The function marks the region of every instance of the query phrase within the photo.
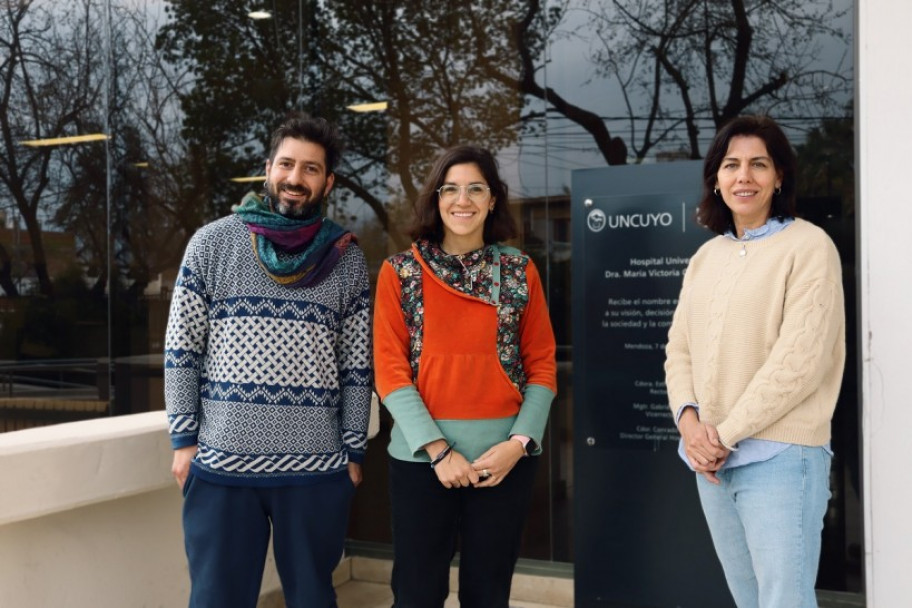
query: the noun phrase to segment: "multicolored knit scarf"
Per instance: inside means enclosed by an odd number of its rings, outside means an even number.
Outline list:
[[[271,210],[268,199],[251,192],[244,197],[241,203],[231,208],[247,226],[250,231],[251,242],[254,254],[260,266],[278,284],[293,288],[314,286],[328,276],[351,242],[356,241],[356,237],[332,221],[318,214],[302,219],[286,217]]]

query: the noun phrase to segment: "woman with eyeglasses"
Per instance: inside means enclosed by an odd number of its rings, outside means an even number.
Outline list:
[[[391,584],[396,608],[442,608],[449,593],[449,566],[459,550],[459,598],[462,608],[506,608],[550,406],[556,391],[555,343],[539,273],[528,255],[499,243],[518,234],[507,208],[507,187],[490,152],[470,145],[448,149],[436,162],[415,204],[412,248],[384,261],[378,278],[374,323],[375,374],[378,393],[395,421],[389,446],[394,563]]]

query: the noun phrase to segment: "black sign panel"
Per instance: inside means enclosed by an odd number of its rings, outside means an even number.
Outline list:
[[[591,195],[584,199],[583,258],[574,270],[580,269],[584,306],[581,315],[576,316],[584,343],[595,347],[586,350],[586,366],[600,372],[587,380],[583,390],[598,395],[611,394],[611,406],[591,411],[591,427],[598,432],[590,437],[602,447],[625,447],[654,450],[676,445],[678,435],[668,407],[663,368],[665,343],[688,258],[710,234],[695,223],[694,216],[700,190],[683,187],[674,192],[630,195]],[[578,275],[574,271],[574,287]]]
[[[573,172],[572,188],[573,389],[574,393],[574,557],[575,605],[579,608],[612,606],[668,608],[717,608],[733,606],[698,502],[695,478],[676,454],[678,435],[668,404],[664,380],[664,346],[688,259],[711,234],[696,224],[694,216],[701,192],[702,163],[697,160],[665,164],[614,167]]]

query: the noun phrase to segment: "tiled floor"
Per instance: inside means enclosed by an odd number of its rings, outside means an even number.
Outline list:
[[[392,593],[389,586],[392,565],[389,560],[354,557],[343,560],[335,575],[337,579],[336,588],[339,608],[389,608],[392,604]],[[573,605],[572,595],[573,591],[572,579],[517,572],[513,578],[510,608],[567,608]],[[457,593],[453,591],[445,604],[445,608],[459,608]],[[455,590],[457,583],[457,572],[455,568],[451,570],[450,588]]]
[[[334,575],[339,608],[391,608],[392,596],[388,583],[392,564],[387,560],[356,557],[344,559]],[[518,572],[513,579],[513,597],[510,602],[510,608],[570,608],[573,604],[573,586],[572,579],[559,576],[546,576]],[[862,594],[827,591],[818,591],[819,608],[865,608],[865,599]],[[276,591],[260,600],[259,608],[285,608],[280,591]],[[447,600],[444,608],[460,608],[455,591]],[[455,569],[451,574],[451,588],[455,588]],[[532,598],[550,603],[533,602],[527,598]]]
[[[392,604],[392,594],[387,584],[358,581],[349,581],[336,589],[339,608],[389,608]],[[510,602],[510,608],[563,608],[558,606],[516,600]],[[444,608],[459,608],[459,603],[455,593],[452,593],[446,603]]]
[[[388,584],[357,581],[348,581],[337,588],[338,608],[390,608],[392,604],[392,596]],[[819,604],[821,608],[863,608],[865,604],[864,598],[855,594],[849,594],[823,591],[818,593]],[[536,603],[527,601],[511,600],[509,608],[566,608],[569,604],[557,605]],[[458,600],[454,592],[446,601],[445,608],[459,608]]]

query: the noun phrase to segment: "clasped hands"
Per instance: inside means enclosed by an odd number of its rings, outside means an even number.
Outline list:
[[[502,482],[525,452],[524,446],[518,440],[508,439],[493,446],[473,462],[469,462],[461,453],[453,449],[434,469],[439,481],[447,488],[456,488],[473,486],[477,488],[494,487]],[[424,446],[432,460],[441,451],[446,448],[447,443],[441,439]]]
[[[717,429],[713,426],[700,421],[696,412],[693,408],[687,408],[681,416],[678,425],[683,441],[684,450],[690,464],[696,472],[700,473],[711,483],[718,485],[720,481],[715,474],[723,465],[731,451],[721,443]]]

